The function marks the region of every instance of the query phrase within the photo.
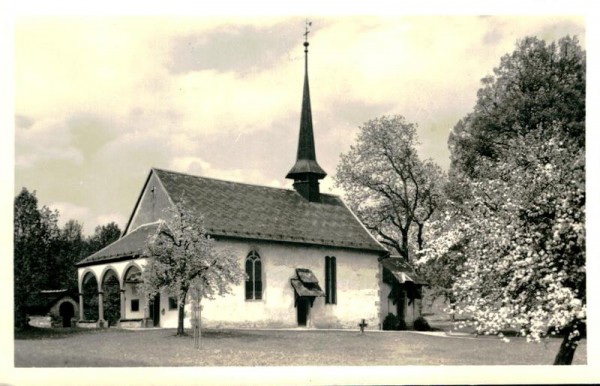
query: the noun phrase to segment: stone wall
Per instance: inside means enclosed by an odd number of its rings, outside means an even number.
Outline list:
[[[29,316],[29,325],[33,327],[44,328],[51,328],[52,326],[52,317],[50,316],[40,316],[32,315],[34,316]]]

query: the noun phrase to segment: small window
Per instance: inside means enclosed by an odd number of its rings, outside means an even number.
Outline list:
[[[247,276],[245,294],[247,300],[258,300],[262,299],[262,266],[261,259],[257,252],[251,251],[248,255],[246,260],[245,269]]]
[[[177,297],[169,297],[168,300],[169,306],[169,310],[173,310],[177,309]]]
[[[139,299],[132,299],[131,302],[131,310],[132,312],[136,312],[139,311]]]
[[[333,256],[326,256],[325,259],[325,304],[336,304],[336,258]]]

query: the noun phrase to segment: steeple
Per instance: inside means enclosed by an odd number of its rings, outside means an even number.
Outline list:
[[[309,32],[308,27],[312,24],[307,21],[305,35],[304,49],[305,57],[305,72],[301,115],[299,137],[296,163],[294,165],[285,177],[294,180],[294,189],[305,198],[312,202],[320,202],[319,180],[325,178],[326,172],[317,164],[316,157],[313,130],[310,97],[308,75],[308,48],[309,44],[307,38]]]

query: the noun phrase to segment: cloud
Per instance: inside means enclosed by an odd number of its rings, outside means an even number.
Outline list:
[[[17,168],[29,168],[38,167],[46,161],[64,160],[78,164],[82,163],[84,157],[83,153],[71,144],[71,135],[68,128],[61,118],[48,118],[34,121],[31,119],[28,127],[17,127],[15,130],[15,159]]]
[[[298,17],[210,18],[122,17],[118,18],[81,17],[77,18],[18,18],[15,35],[15,110],[16,189],[25,186],[36,191],[44,202],[68,202],[91,211],[85,221],[95,225],[102,214],[129,215],[151,166],[250,183],[290,187],[292,182],[283,178],[295,161],[304,71],[303,19]],[[329,190],[340,153],[348,151],[361,124],[385,114],[400,114],[419,126],[420,155],[432,158],[444,168],[450,163],[446,137],[456,122],[473,108],[480,79],[493,71],[503,54],[513,51],[516,39],[535,34],[551,40],[567,34],[578,34],[585,45],[585,27],[582,17],[425,17],[321,16],[313,18],[309,50],[309,74],[318,163],[330,174],[322,183],[323,192]]]
[[[108,213],[104,214],[101,214],[95,217],[95,222],[94,230],[96,226],[100,226],[109,224],[110,222],[114,222],[118,225],[121,230],[124,230],[128,217],[125,217],[130,213]]]
[[[91,213],[89,208],[77,205],[70,202],[52,202],[47,205],[53,210],[58,210],[59,214],[58,224],[61,228],[68,221],[72,219],[77,221],[84,226],[84,233],[89,234],[90,228],[86,222],[87,219],[90,219]]]
[[[301,25],[300,18],[294,18],[285,22],[279,22],[275,24],[258,26],[249,24],[241,25],[222,25],[213,30],[176,37],[171,41],[170,58],[167,66],[172,73],[176,74],[207,70],[214,70],[220,72],[234,72],[242,74],[251,74],[257,72],[262,72],[274,68],[283,57],[290,57],[291,49],[298,44],[298,33],[289,27],[290,23]]]
[[[197,157],[185,156],[187,157],[178,157],[174,158],[169,166],[169,169],[176,171],[207,177],[224,180],[275,187],[283,187],[278,179],[270,179],[264,175],[261,171],[254,169],[220,169],[215,167],[201,158]]]
[[[59,211],[58,226],[62,227],[70,220],[75,220],[81,224],[83,229],[82,230],[84,235],[88,236],[93,234],[97,226],[105,225],[111,222],[117,223],[122,230],[130,213],[104,213],[95,215],[89,207],[81,206],[68,202],[51,202],[47,205],[50,209]]]

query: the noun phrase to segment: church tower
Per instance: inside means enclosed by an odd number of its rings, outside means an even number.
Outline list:
[[[308,48],[309,44],[307,40],[309,23],[307,23],[307,28],[305,34],[304,50],[305,56],[305,72],[301,115],[297,157],[297,161],[285,177],[294,180],[293,186],[296,191],[306,199],[311,202],[319,202],[320,198],[319,181],[325,177],[326,173],[319,165],[316,160],[316,156],[313,132],[313,130],[308,75]]]

